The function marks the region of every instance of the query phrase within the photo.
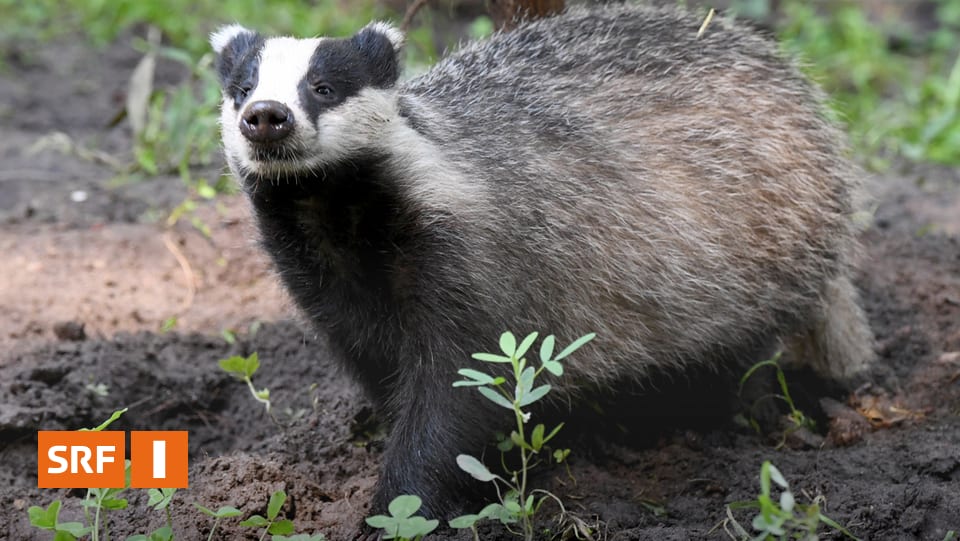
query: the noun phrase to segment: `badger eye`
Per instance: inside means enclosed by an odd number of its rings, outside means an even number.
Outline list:
[[[252,85],[248,83],[244,83],[236,87],[237,97],[240,101],[246,98],[252,90]]]
[[[334,89],[330,85],[326,83],[319,83],[315,84],[313,88],[315,93],[319,96],[326,97],[332,97],[334,93]]]

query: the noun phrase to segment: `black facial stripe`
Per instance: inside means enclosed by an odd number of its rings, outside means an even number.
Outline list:
[[[227,95],[234,99],[234,108],[238,109],[246,97],[242,89],[246,87],[252,89],[256,87],[259,68],[260,56],[265,40],[261,35],[248,32],[241,32],[230,41],[223,49],[216,62],[216,68],[220,82]]]
[[[325,111],[337,106],[358,93],[365,87],[387,88],[395,84],[399,73],[398,59],[392,44],[387,37],[380,33],[369,29],[365,29],[351,38],[322,40],[310,58],[308,74],[299,83],[298,92],[305,111],[311,123],[316,124],[317,118]],[[317,84],[327,84],[332,90],[332,94],[325,96],[316,94]]]

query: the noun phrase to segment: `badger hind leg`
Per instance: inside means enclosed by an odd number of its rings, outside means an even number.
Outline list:
[[[829,281],[823,291],[820,305],[804,330],[784,341],[787,349],[795,361],[808,365],[820,376],[837,382],[857,383],[870,369],[874,359],[874,340],[864,312],[859,303],[859,295],[847,275],[841,275]]]

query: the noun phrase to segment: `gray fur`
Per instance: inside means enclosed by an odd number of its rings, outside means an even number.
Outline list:
[[[502,330],[555,332],[563,343],[592,330],[599,338],[569,359],[563,382],[591,382],[605,388],[625,380],[642,382],[651,373],[741,361],[782,341],[794,345],[795,357],[832,379],[847,379],[865,370],[872,358],[872,339],[850,278],[855,249],[852,198],[861,174],[847,158],[842,135],[825,117],[824,98],[769,41],[718,17],[698,40],[699,17],[671,9],[614,6],[576,9],[464,47],[418,79],[364,90],[297,131],[292,141],[312,157],[301,162],[257,163],[236,128],[239,110],[228,95],[222,113],[227,160],[251,196],[268,251],[299,306],[330,338],[394,417],[394,429],[375,503],[378,508],[399,492],[420,494],[429,514],[447,515],[458,506],[451,499],[467,481],[452,462],[457,452],[475,453],[501,424],[471,396],[450,388],[457,368],[472,366],[469,353],[493,350]],[[558,394],[578,391],[567,384]]]

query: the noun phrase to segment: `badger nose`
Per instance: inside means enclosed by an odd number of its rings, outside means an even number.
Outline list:
[[[269,143],[279,141],[289,135],[293,128],[294,124],[293,114],[288,107],[278,101],[268,100],[255,102],[249,106],[243,114],[240,123],[240,132],[250,141],[256,143]]]

